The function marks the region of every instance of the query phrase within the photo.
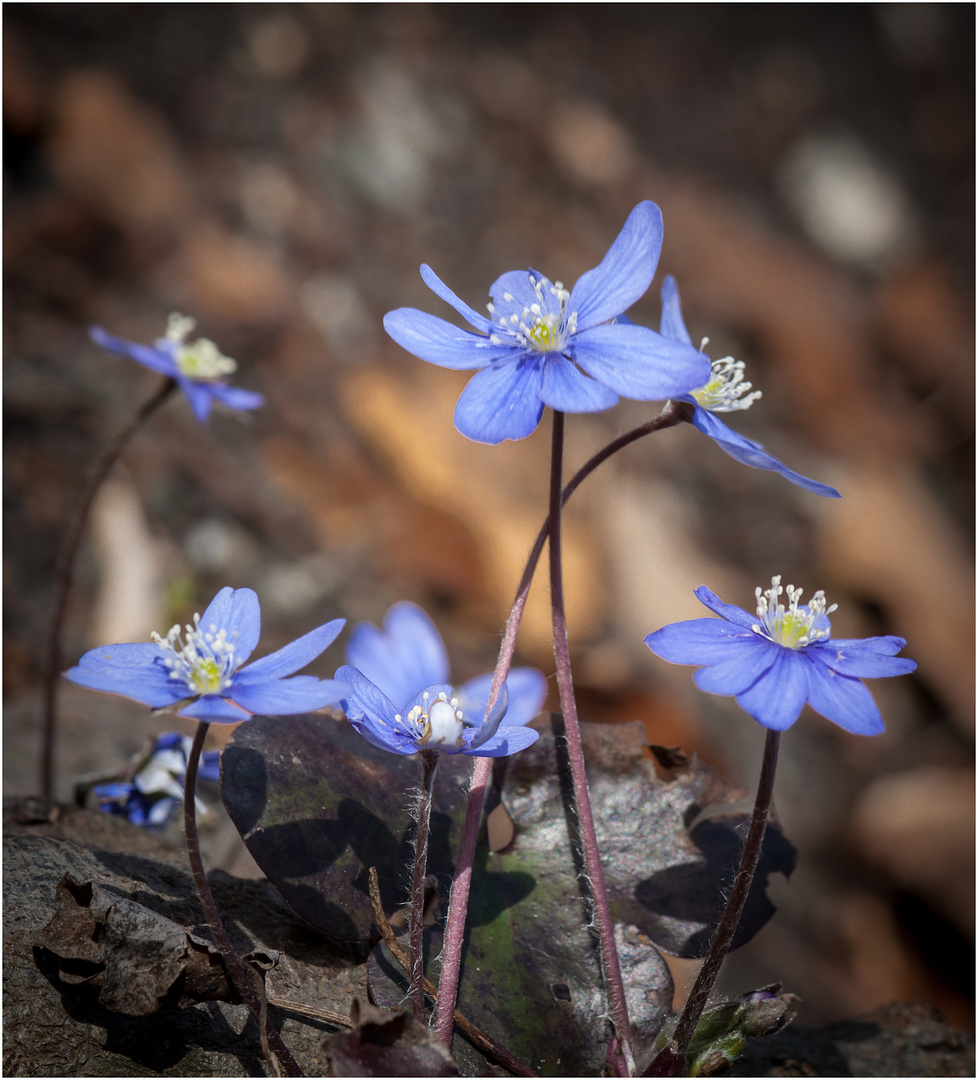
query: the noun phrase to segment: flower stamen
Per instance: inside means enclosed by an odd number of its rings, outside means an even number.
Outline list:
[[[831,636],[831,627],[827,616],[837,609],[838,604],[827,607],[823,590],[818,590],[807,605],[798,606],[803,590],[789,584],[787,588],[788,608],[777,600],[785,592],[779,575],[773,577],[771,588],[763,591],[758,585],[755,591],[757,602],[757,614],[761,622],[752,626],[753,632],[768,638],[773,642],[789,649],[796,650]]]
[[[748,408],[763,395],[761,391],[747,392],[752,390],[752,383],[744,380],[745,365],[744,361],[736,361],[730,356],[712,362],[710,380],[701,387],[691,391],[691,395],[702,408],[710,412],[726,412],[744,410]]]
[[[162,663],[169,669],[171,679],[183,683],[196,695],[216,695],[230,687],[235,666],[235,644],[227,639],[227,629],[219,629],[213,622],[205,631],[200,628],[200,614],[194,614],[193,625],[187,624],[183,629],[186,636],[184,641],[179,624],[174,624],[165,637],[154,631],[151,638],[163,651]]]
[[[173,355],[175,362],[183,375],[199,381],[215,381],[233,373],[237,368],[236,361],[222,354],[216,345],[208,339],[200,338],[188,345],[186,339],[197,323],[193,318],[174,313],[169,316],[165,337],[175,346]]]
[[[541,353],[560,352],[577,330],[577,313],[566,310],[570,294],[560,281],[552,283],[547,279],[529,274],[528,278],[536,298],[531,304],[506,312],[498,312],[495,304],[489,304],[488,308],[499,329],[489,337],[493,344],[514,344]],[[505,292],[502,299],[506,305],[514,305],[518,303],[513,294]]]

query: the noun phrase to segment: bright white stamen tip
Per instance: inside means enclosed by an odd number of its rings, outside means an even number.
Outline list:
[[[495,345],[508,344],[529,349],[539,353],[553,353],[562,351],[577,330],[577,314],[566,310],[570,295],[561,282],[551,283],[545,278],[538,278],[531,274],[527,278],[536,298],[528,305],[522,305],[516,310],[497,314],[498,322],[505,332],[491,336],[490,341]],[[516,305],[517,301],[512,293],[506,292],[501,298],[506,304]]]
[[[190,378],[203,381],[217,380],[233,373],[237,367],[236,361],[222,354],[212,341],[202,338],[188,344],[186,339],[193,330],[196,324],[194,319],[174,313],[169,316],[165,337],[177,346],[174,357],[176,363],[182,374]]]
[[[184,640],[178,623],[173,626],[164,637],[154,631],[152,639],[163,652],[162,660],[172,679],[185,685],[193,695],[219,694],[231,686],[235,665],[233,656],[234,648],[227,641],[227,631],[211,624],[210,633],[199,629],[200,615],[195,613],[193,625],[187,624],[184,628]]]
[[[711,412],[726,412],[744,410],[748,408],[763,395],[760,390],[751,392],[752,384],[744,379],[745,363],[728,357],[713,362],[710,380],[703,386],[691,392],[693,397],[702,408]]]
[[[824,591],[818,590],[807,605],[798,606],[803,591],[789,584],[786,589],[789,602],[787,608],[777,600],[786,591],[781,585],[781,576],[774,576],[770,590],[756,589],[757,613],[761,623],[752,626],[753,631],[784,647],[797,650],[818,641],[828,639],[831,635],[831,629],[828,625],[827,616],[837,609],[837,604],[827,607]]]

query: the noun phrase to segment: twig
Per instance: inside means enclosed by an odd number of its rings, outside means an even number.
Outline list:
[[[267,1001],[270,1006],[295,1013],[311,1019],[318,1020],[350,1029],[354,1026],[349,1016],[332,1010],[319,1008],[307,1005],[274,995],[267,995]]]
[[[453,1016],[453,1021],[481,1052],[491,1057],[514,1075],[534,1078],[536,1074],[477,1027],[456,1009]],[[369,870],[369,888],[373,914],[385,943],[396,961],[405,972],[410,971],[410,956],[397,939],[383,911],[376,868],[372,866]],[[438,990],[429,979],[423,978],[424,990],[432,1000],[438,1001]]]

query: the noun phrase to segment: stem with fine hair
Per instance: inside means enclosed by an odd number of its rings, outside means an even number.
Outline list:
[[[78,549],[97,492],[124,449],[146,419],[161,405],[177,386],[175,379],[167,377],[157,391],[143,404],[129,424],[119,432],[96,461],[87,485],[84,490],[76,513],[69,526],[58,563],[53,610],[46,643],[42,746],[40,782],[42,796],[46,799],[53,798],[54,764],[54,750],[56,735],[57,686],[61,670],[61,632]]]
[[[707,956],[683,1008],[670,1044],[654,1059],[645,1075],[656,1076],[681,1075],[685,1073],[685,1057],[694,1036],[698,1022],[719,974],[723,961],[730,949],[747,899],[761,852],[773,798],[773,792],[781,735],[779,731],[767,730],[763,760],[752,816],[736,876],[722,916],[710,944]]]
[[[187,849],[193,878],[204,913],[216,945],[221,953],[227,975],[252,1014],[260,1035],[264,1032],[269,1048],[287,1075],[301,1077],[304,1073],[289,1051],[271,1020],[264,1015],[263,1004],[252,978],[242,965],[225,930],[205,873],[200,850],[196,824],[196,787],[199,761],[210,723],[199,721],[187,764],[184,788],[184,820]]]
[[[602,971],[608,992],[611,1015],[619,1045],[611,1061],[618,1076],[631,1075],[631,1034],[624,987],[608,903],[591,805],[573,687],[563,593],[561,554],[561,516],[562,498],[561,475],[563,451],[564,413],[555,410],[553,418],[549,528],[550,580],[556,674],[579,827],[593,921],[598,933]]]
[[[429,842],[429,831],[433,782],[440,754],[433,750],[422,750],[420,754],[422,773],[417,805],[417,828],[415,840],[415,857],[410,906],[410,995],[415,1018],[422,1023],[426,1022],[425,1005],[423,940],[426,874]]]
[[[455,875],[451,887],[450,901],[444,936],[438,1001],[433,1026],[440,1038],[450,1047],[467,908],[475,851],[492,759],[476,758],[471,780]],[[510,668],[518,632],[532,580],[550,530],[549,513],[537,536],[529,557],[504,631],[487,705],[487,716],[493,707]],[[587,476],[615,453],[645,435],[673,426],[688,418],[688,405],[669,401],[655,418],[615,439],[585,463],[562,490],[561,501],[562,506]]]

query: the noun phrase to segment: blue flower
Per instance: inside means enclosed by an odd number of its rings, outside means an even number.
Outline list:
[[[172,732],[157,737],[149,754],[133,777],[132,782],[116,782],[95,786],[94,791],[100,810],[116,816],[123,816],[133,824],[155,831],[166,827],[183,803],[186,770],[192,743],[191,737]],[[203,751],[198,771],[198,778],[216,782],[219,778],[220,751]]]
[[[128,341],[111,335],[99,327],[92,327],[89,334],[99,346],[114,354],[131,358],[144,366],[176,380],[199,423],[206,422],[214,400],[236,411],[252,410],[261,407],[265,401],[263,395],[227,385],[222,379],[236,370],[236,361],[221,354],[216,345],[207,339],[201,338],[189,344],[185,340],[195,327],[195,320],[173,313],[169,318],[166,335],[156,340],[151,347]]]
[[[643,639],[652,652],[669,662],[701,666],[693,677],[698,687],[706,692],[735,697],[738,704],[764,727],[780,731],[792,726],[806,702],[817,712],[853,734],[880,734],[885,728],[874,700],[860,679],[892,677],[914,671],[915,661],[895,656],[907,643],[897,636],[832,640],[828,616],[837,606],[827,608],[823,591],[817,591],[808,605],[799,604],[802,590],[787,586],[788,608],[777,600],[784,591],[776,575],[769,590],[756,589],[757,615],[724,603],[704,585],[694,591],[700,601],[722,618],[705,618],[668,625]]]
[[[249,718],[249,714],[288,715],[319,709],[337,702],[347,690],[346,685],[309,676],[286,677],[310,663],[332,643],[346,622],[342,618],[323,625],[275,652],[243,667],[257,644],[260,631],[260,610],[257,596],[252,590],[223,588],[203,613],[183,630],[176,624],[165,637],[154,632],[153,642],[102,646],[86,653],[76,667],[64,673],[69,680],[92,689],[124,695],[156,709],[168,709],[205,722],[236,723]]]
[[[755,468],[775,471],[793,483],[815,494],[833,498],[842,497],[835,488],[808,478],[788,468],[764,450],[762,445],[734,432],[714,414],[721,412],[729,412],[747,409],[762,395],[760,391],[749,392],[752,384],[743,380],[745,362],[726,357],[713,363],[708,381],[696,388],[675,398],[693,405],[692,424],[711,438],[730,456],[742,463]],[[674,277],[670,275],[664,280],[661,293],[663,307],[660,328],[662,336],[691,345],[691,339],[683,321],[678,290]]]
[[[445,368],[478,370],[458,400],[454,418],[457,431],[475,441],[491,444],[528,437],[538,425],[545,405],[564,412],[596,412],[613,407],[620,395],[639,400],[664,400],[688,392],[709,378],[709,362],[689,344],[667,339],[644,327],[611,322],[646,292],[654,276],[662,240],[662,220],[658,206],[647,200],[636,206],[599,266],[583,274],[571,291],[532,270],[505,272],[490,288],[489,318],[476,312],[450,290],[426,264],[420,268],[425,283],[479,332],[473,333],[416,309],[403,308],[388,313],[383,322],[389,335],[412,355]]]
[[[352,725],[373,745],[405,756],[426,749],[484,757],[508,756],[533,744],[539,733],[525,725],[539,713],[547,694],[547,681],[540,672],[530,668],[512,668],[490,716],[485,717],[492,677],[490,672],[466,682],[457,692],[448,684],[449,664],[446,649],[435,626],[423,610],[408,601],[393,605],[385,615],[383,631],[368,622],[356,626],[345,649],[348,665],[337,670],[336,677],[352,687],[341,704]]]

